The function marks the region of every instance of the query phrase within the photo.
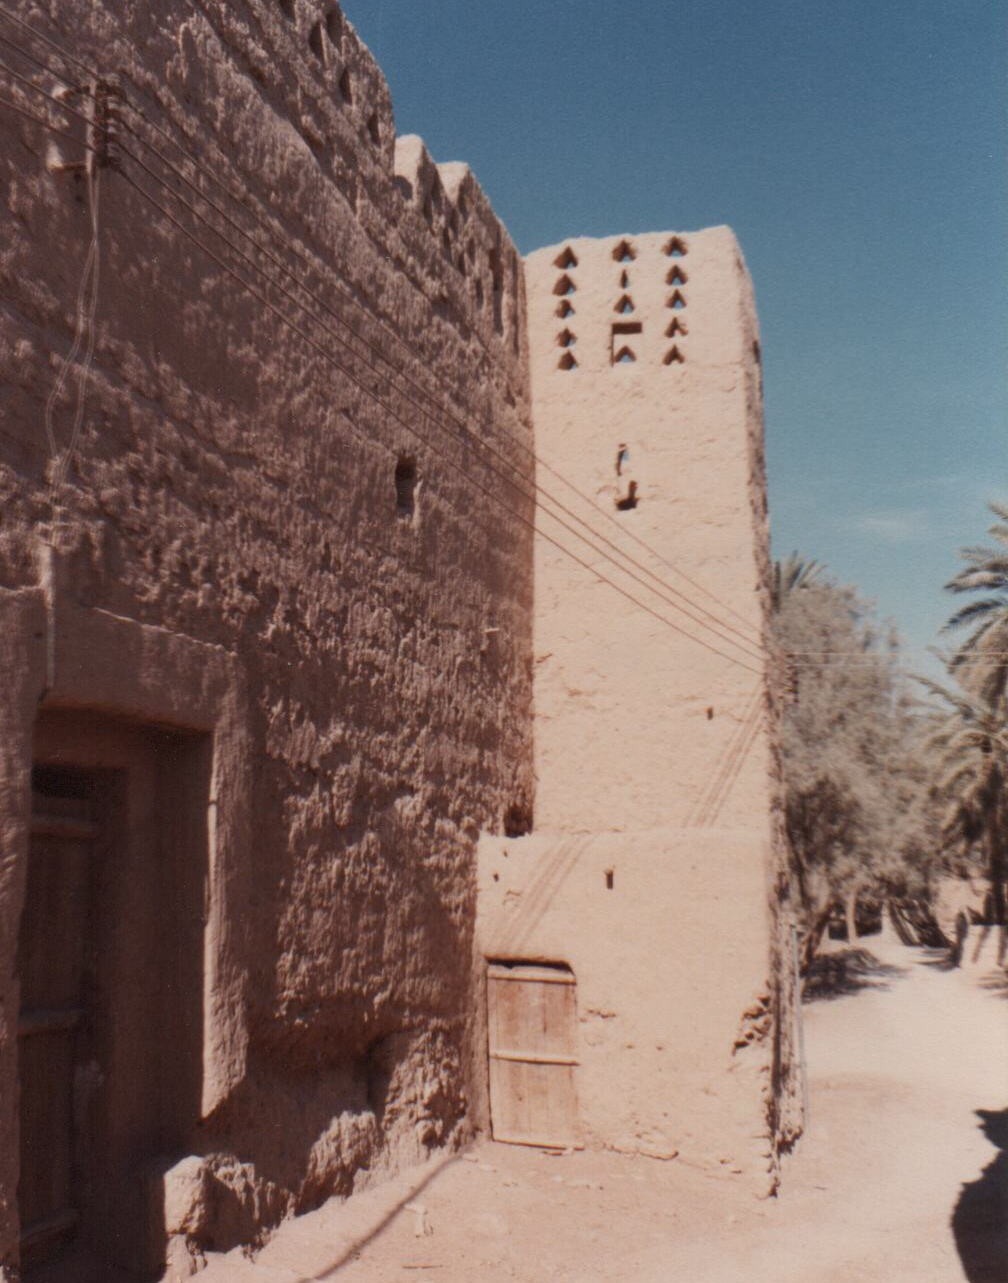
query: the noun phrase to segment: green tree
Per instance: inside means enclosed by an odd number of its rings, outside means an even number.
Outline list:
[[[948,591],[958,594],[972,594],[975,598],[955,613],[945,626],[945,631],[958,632],[972,626],[972,631],[960,644],[951,662],[951,671],[969,689],[976,691],[983,702],[993,709],[1004,704],[1008,690],[1008,505],[992,503],[988,507],[997,519],[987,532],[994,538],[994,545],[966,548],[961,552],[966,565],[945,585]]]
[[[835,583],[817,564],[794,555],[774,567],[773,590],[775,640],[787,672],[791,696],[781,716],[780,741],[785,789],[785,814],[795,882],[805,918],[806,958],[810,958],[834,907],[843,906],[853,939],[859,898],[883,902],[889,896],[908,894],[926,861],[927,778],[914,751],[917,744],[917,724],[899,667],[896,638],[874,624],[870,607],[852,587]]]
[[[1004,698],[992,702],[985,693],[952,690],[928,681],[926,686],[943,701],[945,707],[930,738],[930,745],[937,751],[941,772],[936,782],[937,792],[946,804],[941,826],[945,838],[967,857],[976,849],[982,853],[985,873],[990,882],[992,915],[996,924],[1005,925],[1005,883],[1006,871],[1005,845],[1008,838],[1008,726]]]

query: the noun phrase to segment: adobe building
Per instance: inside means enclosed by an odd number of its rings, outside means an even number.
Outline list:
[[[397,137],[386,82],[337,6],[297,0],[60,4],[58,26],[25,0],[0,22],[14,74],[0,74],[0,955],[0,1278],[97,1279],[187,1274],[210,1251],[258,1241],[279,1221],[493,1127],[488,1076],[506,1049],[487,1029],[487,974],[556,980],[555,1029],[564,1047],[536,1063],[565,1080],[563,1135],[523,1137],[745,1160],[743,1132],[767,1166],[796,1131],[773,788],[776,769],[759,714],[771,697],[763,642],[766,565],[755,326],[746,275],[726,230],[691,235],[683,262],[689,334],[667,341],[665,237],[633,237],[631,262],[616,262],[611,241],[545,250],[525,266],[466,166],[434,164],[419,139]],[[671,620],[676,610],[593,551],[567,555],[578,543],[534,503],[550,486],[546,462],[670,561],[707,585],[747,638],[742,650],[689,623],[731,662],[684,638],[588,572],[597,570]],[[566,271],[577,316],[555,316]],[[630,549],[653,573],[668,574],[650,551]]]
[[[784,875],[775,760],[769,735],[768,558],[759,341],[751,284],[734,237],[724,226],[700,232],[573,240],[535,252],[526,261],[533,418],[541,484],[558,502],[541,507],[535,548],[534,681],[536,792],[535,832],[517,838],[485,837],[480,847],[479,956],[487,977],[490,1117],[494,1135],[722,1164],[766,1188],[776,1180],[780,1142],[797,1124],[787,1041],[792,1032],[790,938],[781,909]],[[587,570],[559,552],[580,519],[595,510]]]

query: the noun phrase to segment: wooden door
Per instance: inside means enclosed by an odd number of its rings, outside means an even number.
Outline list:
[[[74,1234],[79,1214],[75,1198],[73,1091],[78,1034],[84,1018],[84,970],[91,856],[97,831],[85,799],[34,794],[25,902],[20,926],[18,967],[22,995],[18,1029],[20,1100],[20,1177],[18,1194],[23,1264],[35,1264],[57,1255]]]
[[[566,1149],[578,1143],[578,1118],[575,1086],[576,1048],[576,987],[573,972],[562,966],[490,963],[487,980],[491,1120],[494,1140]]]

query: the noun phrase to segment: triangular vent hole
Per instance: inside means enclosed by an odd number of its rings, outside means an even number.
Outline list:
[[[673,345],[664,358],[664,364],[669,365],[674,363],[685,364],[685,359],[677,346]]]
[[[667,283],[673,285],[684,285],[687,281],[687,277],[680,265],[676,264],[670,270],[666,278]]]
[[[562,370],[572,370],[577,368],[577,363],[572,353],[568,350],[561,355],[557,366]]]
[[[616,262],[626,262],[633,261],[636,257],[636,253],[629,241],[624,239],[613,249],[613,257]]]
[[[667,301],[667,306],[674,309],[681,309],[686,307],[686,299],[677,288]]]
[[[574,314],[575,310],[572,304],[565,297],[558,305],[556,309],[556,315],[562,319]]]
[[[618,314],[625,315],[631,313],[635,310],[634,305],[629,295],[625,294],[616,305],[615,310]]]
[[[671,321],[665,332],[666,336],[671,338],[680,335],[684,336],[688,333],[688,329],[684,321],[677,317]]]
[[[568,348],[576,342],[576,336],[567,327],[557,336],[557,342],[560,347]]]
[[[557,257],[554,261],[556,267],[563,271],[573,268],[578,266],[578,259],[568,245]]]
[[[553,289],[554,295],[563,296],[568,295],[575,292],[576,287],[568,275],[564,274],[557,281]]]
[[[664,248],[664,252],[667,256],[674,257],[679,257],[684,256],[687,252],[687,247],[685,241],[679,237],[672,237],[666,244]]]
[[[613,364],[623,364],[636,362],[636,358],[632,350],[627,346],[623,346],[615,355],[613,359]]]

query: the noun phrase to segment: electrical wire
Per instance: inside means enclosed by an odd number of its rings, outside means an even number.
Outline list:
[[[664,591],[688,602],[721,629],[734,633],[750,643],[762,646],[762,639],[749,621],[670,562],[649,544],[630,531],[565,477],[537,455],[531,447],[514,437],[514,443],[527,452],[531,458],[618,529],[623,536],[638,544],[697,591],[701,592],[742,623],[747,632],[741,632],[732,625],[712,614],[701,605],[692,601],[630,556],[554,497],[537,487],[548,501],[601,539],[619,555],[662,585]],[[378,348],[346,322],[345,318],[338,315],[266,247],[261,244],[163,155],[126,122],[122,121],[122,125],[141,145],[154,154],[201,199],[209,205],[260,252],[264,255],[315,302],[379,356],[380,360],[395,374],[399,371]],[[179,151],[197,172],[214,182],[233,201],[244,209],[265,232],[271,232],[261,214],[252,208],[244,198],[237,194],[215,174],[208,170],[173,137],[131,101],[124,99],[124,105]],[[61,49],[59,45],[12,14],[5,6],[0,5],[0,13],[4,13],[24,29],[36,35],[70,62],[95,75],[90,68]],[[340,286],[338,292],[382,329],[397,343],[405,347],[405,342],[399,334],[379,318],[364,310],[359,300],[347,289]],[[423,387],[406,373],[405,378],[417,392],[431,401],[440,413],[452,417],[434,393]],[[19,46],[0,35],[1,39],[38,66],[55,76],[56,72],[47,64],[41,61]],[[319,269],[292,246],[286,246],[302,264],[313,270]],[[246,261],[276,288],[281,288],[259,266]],[[148,174],[168,191],[172,190],[147,167],[143,166]],[[480,444],[492,451],[507,464],[507,460],[481,439]],[[733,645],[731,638],[726,638],[722,632],[711,629],[722,640]],[[497,425],[491,420],[482,425],[495,432]],[[453,419],[462,432],[469,432],[459,420]],[[689,614],[690,619],[704,627],[711,627]],[[213,225],[202,219],[217,235],[222,235]],[[292,300],[303,312],[308,310],[297,300]],[[192,211],[197,217],[201,217],[196,211]]]

